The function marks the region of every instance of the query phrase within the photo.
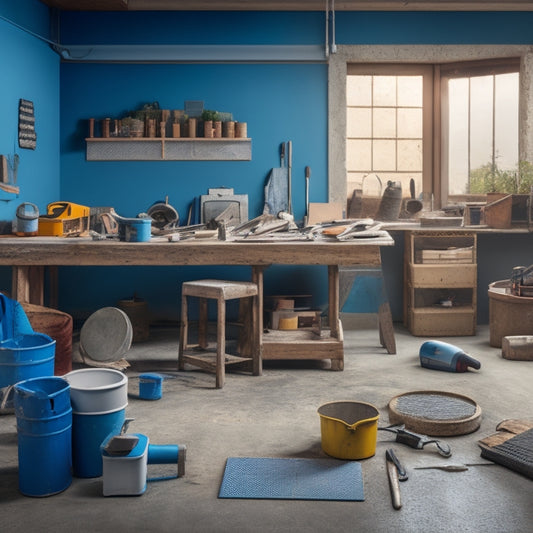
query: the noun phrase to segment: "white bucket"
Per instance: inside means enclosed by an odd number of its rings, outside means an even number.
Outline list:
[[[71,372],[63,376],[69,383],[71,388],[70,395],[73,412],[81,414],[103,414],[115,412],[124,409],[128,403],[127,387],[128,381],[128,377],[118,370],[99,368],[72,370]]]

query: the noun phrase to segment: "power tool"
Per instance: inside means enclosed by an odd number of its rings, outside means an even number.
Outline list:
[[[479,370],[481,366],[480,362],[466,354],[463,350],[451,344],[435,340],[425,341],[421,346],[419,355],[421,366],[426,368],[451,372],[466,372],[471,367]]]

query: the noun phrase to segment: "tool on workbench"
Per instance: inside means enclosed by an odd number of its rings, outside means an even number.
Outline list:
[[[407,478],[405,471],[395,454],[393,449],[387,449],[385,454],[387,471],[391,494],[393,507],[398,510],[402,507],[399,481],[408,479]]]
[[[288,187],[288,168],[286,162],[286,143],[282,142],[279,147],[280,153],[280,168],[272,168],[268,176],[264,191],[265,201],[263,214],[269,214],[276,215],[280,212],[289,212]]]
[[[48,204],[47,209],[47,214],[39,216],[38,227],[38,235],[43,236],[70,236],[79,235],[84,232],[88,232],[90,223],[90,208],[69,202],[63,202],[59,201]]]
[[[410,198],[406,200],[405,205],[405,210],[408,216],[412,216],[422,210],[423,206],[422,202],[420,200],[416,199],[415,182],[413,178],[411,178],[409,184],[410,194]]]
[[[394,433],[396,436],[396,442],[404,444],[416,449],[423,449],[428,444],[435,444],[439,454],[445,457],[449,457],[452,455],[451,448],[445,443],[436,439],[428,437],[429,436],[419,434],[406,430],[404,425],[392,425],[394,426],[380,427],[377,429]]]
[[[309,217],[309,188],[310,182],[311,170],[309,166],[305,166],[305,194],[306,210],[303,225],[305,227],[307,226]]]
[[[289,214],[293,214],[292,211],[292,153],[292,141],[289,140],[287,143],[287,149],[288,171],[288,207],[287,209]]]
[[[173,206],[169,204],[168,197],[167,195],[164,201],[158,201],[151,205],[147,211],[147,213],[152,219],[152,230],[169,230],[173,229],[179,225],[179,215],[177,210]]]
[[[451,372],[466,372],[470,366],[475,369],[480,369],[481,365],[480,362],[466,354],[463,350],[451,344],[445,342],[434,340],[430,340],[425,342],[421,345],[419,354],[421,366],[426,368]]]

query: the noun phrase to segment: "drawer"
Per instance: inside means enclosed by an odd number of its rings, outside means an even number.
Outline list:
[[[421,288],[442,287],[446,288],[471,287],[475,287],[477,279],[477,264],[443,265],[429,265],[409,264],[409,275],[410,283],[413,288]]]

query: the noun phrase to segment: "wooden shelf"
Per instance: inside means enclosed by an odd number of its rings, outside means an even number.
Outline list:
[[[251,160],[251,138],[135,138],[118,137],[114,138],[86,138],[86,161],[174,161],[181,160],[244,161]]]
[[[343,370],[343,343],[342,334],[338,337],[332,337],[328,329],[323,330],[323,336],[319,337],[309,328],[298,328],[300,329],[290,331],[270,330],[262,335],[263,347],[262,355],[264,360],[271,360],[290,359],[299,360],[304,359],[308,360],[315,359],[331,359],[333,369],[338,370]]]
[[[406,235],[404,278],[404,324],[414,336],[443,336],[474,335],[476,330],[477,308],[477,255],[476,251],[477,241],[475,233],[459,233],[455,231],[441,231],[437,233],[430,233],[423,231],[409,231]],[[450,307],[443,307],[434,304],[450,297],[455,303]],[[422,262],[426,258],[429,262]]]

